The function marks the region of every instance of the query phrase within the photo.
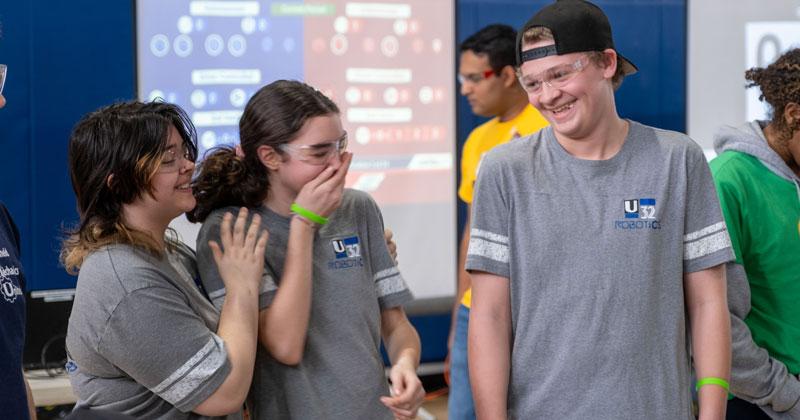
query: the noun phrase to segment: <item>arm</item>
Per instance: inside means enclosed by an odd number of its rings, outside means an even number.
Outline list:
[[[758,405],[770,414],[788,412],[791,418],[800,418],[800,380],[789,372],[785,364],[769,355],[768,351],[755,344],[748,326],[744,321],[751,308],[751,300],[749,283],[743,266],[734,262],[727,264],[728,303],[730,311],[732,343],[731,392],[737,396]]]
[[[252,380],[255,357],[258,326],[258,295],[267,238],[267,232],[263,230],[259,238],[260,216],[254,216],[245,236],[244,229],[247,218],[247,209],[241,208],[231,234],[230,227],[231,215],[226,213],[221,229],[221,239],[226,252],[222,252],[219,244],[215,242],[210,243],[214,257],[227,290],[227,294],[221,313],[217,334],[224,341],[231,366],[231,371],[216,391],[193,410],[197,414],[212,416],[226,415],[241,410]]]
[[[292,217],[286,255],[286,261],[280,285],[270,306],[260,311],[259,319],[259,341],[275,359],[284,364],[295,365],[302,360],[311,307],[311,289],[313,240],[316,229],[298,217]]]
[[[415,419],[417,411],[422,403],[425,393],[420,380],[415,373],[419,364],[421,344],[418,334],[407,318],[402,306],[386,309],[381,312],[381,332],[392,366],[389,377],[392,383],[392,397],[382,397],[381,401],[394,413],[396,419],[405,420]]]
[[[505,419],[507,415],[507,395],[509,382],[511,325],[509,279],[485,272],[473,271],[473,296],[470,316],[468,342],[469,373],[474,397],[476,413],[479,419]]]
[[[724,265],[718,265],[708,269],[684,274],[684,286],[687,307],[691,328],[692,352],[698,379],[708,377],[716,377],[729,381],[731,353],[730,336],[730,322],[727,307]],[[725,419],[727,393],[721,386],[707,385],[700,388],[698,395],[700,410],[699,419]]]
[[[302,361],[311,308],[312,266],[314,235],[319,225],[296,214],[291,222],[285,265],[278,290],[273,301],[269,307],[261,311],[259,318],[259,341],[277,361],[288,365],[296,365]],[[304,185],[294,200],[298,205],[326,218],[337,209],[341,202],[347,172],[353,155],[345,152],[340,168],[328,167],[315,178]]]
[[[392,259],[394,263],[394,265],[398,265],[397,252],[397,246],[393,239],[393,231],[387,227],[384,231],[384,236],[386,243],[387,248]]]
[[[118,299],[108,317],[101,314],[99,320],[87,319],[89,328],[99,327],[102,332],[95,338],[79,332],[67,339],[89,341],[90,349],[78,347],[78,358],[91,363],[85,356],[96,353],[126,375],[183,413],[195,412],[207,416],[220,416],[241,411],[252,378],[257,340],[258,292],[262,274],[267,236],[265,232],[258,237],[258,217],[254,217],[247,235],[243,233],[247,210],[240,210],[235,227],[231,229],[232,214],[226,214],[219,229],[221,245],[214,241],[207,243],[229,292],[218,322],[202,317],[190,303],[191,299],[171,276],[182,275],[167,261],[154,261],[137,257],[131,258],[137,251],[125,249],[109,249],[102,257],[82,265],[81,280],[103,286],[108,280],[135,285]],[[177,263],[184,264],[187,270],[193,270],[191,258],[179,258]],[[92,312],[90,307],[73,308],[85,314]],[[115,264],[117,259],[131,263]],[[223,244],[226,252],[220,252]]]

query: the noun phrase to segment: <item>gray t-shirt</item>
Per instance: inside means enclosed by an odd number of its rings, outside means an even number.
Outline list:
[[[303,360],[296,366],[287,366],[275,361],[262,346],[258,347],[255,375],[250,397],[251,415],[256,419],[392,419],[391,413],[378,399],[389,393],[379,349],[381,338],[380,323],[382,310],[402,305],[413,298],[388,251],[384,238],[384,228],[380,210],[370,196],[360,191],[346,189],[340,206],[329,218],[329,222],[317,231],[314,238],[311,313]],[[289,232],[290,218],[282,217],[263,206],[256,209],[270,234],[265,257],[265,273],[262,286],[261,307],[266,308],[271,302],[284,269]],[[238,208],[229,207],[215,210],[204,223],[198,236],[198,264],[203,284],[217,307],[224,303],[224,287],[207,244],[209,240],[218,240],[220,223],[225,212],[238,213]]]
[[[191,419],[206,418],[190,411],[211,396],[224,381],[231,370],[224,342],[215,333],[220,315],[194,282],[197,274],[192,250],[181,245],[161,259],[128,245],[111,245],[94,252],[87,257],[80,270],[66,341],[69,360],[67,366],[73,388],[79,399],[78,405],[120,412],[139,418],[154,419]],[[240,418],[239,414],[228,417]]]
[[[473,205],[471,237],[466,265],[468,270],[489,272],[509,279],[512,323],[511,364],[508,401],[509,417],[517,419],[547,418],[600,419],[687,419],[691,417],[690,372],[683,283],[683,274],[707,269],[734,258],[710,173],[701,148],[684,135],[631,122],[629,133],[621,150],[613,158],[602,161],[581,160],[567,153],[554,137],[552,127],[493,149],[483,161]]]

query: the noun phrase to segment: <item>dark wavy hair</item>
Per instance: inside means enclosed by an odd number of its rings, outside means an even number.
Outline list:
[[[319,116],[338,114],[339,110],[335,103],[313,87],[298,81],[278,80],[263,87],[252,97],[246,105],[239,123],[240,144],[244,157],[237,156],[234,149],[230,147],[214,148],[202,161],[193,185],[193,190],[197,203],[196,208],[186,216],[193,222],[202,222],[215,209],[227,206],[258,207],[266,198],[269,186],[268,171],[258,157],[257,150],[260,146],[270,146],[279,153],[284,153],[277,147],[295,139],[298,133],[308,119]]]
[[[68,146],[69,171],[81,221],[62,243],[61,260],[68,272],[75,274],[89,253],[109,244],[122,243],[141,247],[156,255],[163,255],[156,238],[127,226],[122,218],[122,206],[131,203],[144,194],[153,195],[151,182],[159,166],[167,146],[170,125],[176,128],[193,161],[197,153],[195,129],[186,113],[176,105],[162,102],[124,102],[105,107],[84,116],[73,129]]]
[[[475,55],[486,55],[490,66],[497,75],[505,66],[516,66],[516,50],[515,46],[517,33],[515,29],[508,25],[500,24],[491,24],[481,29],[467,38],[460,44],[460,52],[472,51]]]
[[[800,121],[796,121],[790,126],[784,118],[784,112],[787,105],[792,102],[800,105],[800,48],[794,48],[781,55],[775,62],[764,68],[751,68],[745,72],[745,78],[748,82],[746,86],[748,88],[756,86],[760,88],[761,92],[759,100],[767,102],[772,109],[772,119],[770,123],[783,136],[791,137],[793,132],[800,128]]]

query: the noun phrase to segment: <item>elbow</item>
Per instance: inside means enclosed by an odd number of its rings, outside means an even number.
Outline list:
[[[233,414],[243,410],[245,398],[241,398],[239,399],[232,399],[224,403],[218,407],[218,412],[213,414],[206,414],[206,415],[219,417],[220,416],[225,416]]]
[[[270,353],[273,358],[277,361],[285,365],[292,366],[296,366],[302,361],[304,353],[302,346],[296,348],[292,348],[289,346],[284,346],[276,348],[270,349]]]
[[[193,410],[193,412],[202,416],[215,417],[227,416],[242,411],[247,394],[246,392],[238,396],[227,396],[224,398],[216,398],[213,396],[202,403]]]
[[[281,340],[281,342],[273,342],[262,335],[261,343],[266,349],[272,358],[285,365],[292,366],[296,366],[302,361],[304,354],[305,340],[300,340],[296,343],[291,340]]]
[[[299,365],[299,364],[302,359],[302,357],[292,357],[286,356],[288,357],[275,358],[276,360],[282,364],[292,367]]]

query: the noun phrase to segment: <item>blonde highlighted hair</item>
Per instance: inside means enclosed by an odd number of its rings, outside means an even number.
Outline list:
[[[144,250],[156,256],[162,256],[164,251],[161,247],[159,239],[127,225],[123,217],[123,206],[131,203],[145,194],[153,196],[152,181],[158,169],[167,146],[170,126],[174,126],[182,138],[183,145],[194,161],[197,154],[195,129],[186,113],[175,105],[161,102],[125,102],[102,108],[85,116],[74,128],[69,141],[68,152],[69,170],[80,218],[79,224],[67,232],[67,237],[63,240],[60,259],[68,273],[76,274],[88,255],[103,247],[114,244],[127,244]],[[175,243],[176,237],[174,231],[168,231],[165,239],[168,245]]]

